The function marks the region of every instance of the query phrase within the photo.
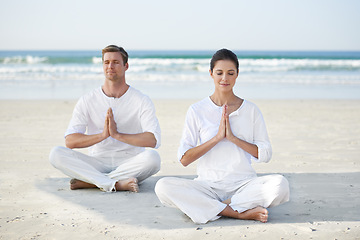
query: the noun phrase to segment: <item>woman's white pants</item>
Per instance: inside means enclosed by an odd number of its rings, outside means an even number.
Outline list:
[[[203,224],[209,221],[213,221],[219,218],[218,214],[228,205],[222,202],[231,198],[230,208],[240,213],[258,206],[266,208],[276,206],[289,200],[289,184],[285,177],[281,175],[267,175],[232,184],[219,184],[202,181],[171,177],[166,177],[159,180],[155,187],[155,191],[159,199],[164,205],[178,208],[188,216],[196,223]]]

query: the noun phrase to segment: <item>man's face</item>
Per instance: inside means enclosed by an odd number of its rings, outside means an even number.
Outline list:
[[[104,72],[106,79],[116,82],[121,81],[125,81],[125,72],[128,68],[128,64],[127,62],[124,66],[123,61],[123,60],[120,52],[108,52],[104,54],[103,67]]]

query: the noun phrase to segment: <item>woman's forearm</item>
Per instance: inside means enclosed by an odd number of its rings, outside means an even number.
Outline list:
[[[232,137],[227,139],[236,145],[256,158],[258,158],[258,149],[257,145],[250,143],[247,142],[236,137],[237,136],[232,135]]]
[[[187,166],[198,159],[205,154],[215,146],[221,139],[215,136],[215,137],[204,143],[200,145],[190,149],[187,151],[185,153],[182,157],[180,161],[182,164],[182,165],[186,167]]]

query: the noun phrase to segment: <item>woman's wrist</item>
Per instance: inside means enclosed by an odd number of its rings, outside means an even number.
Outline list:
[[[227,138],[230,142],[234,143],[239,139],[234,135],[229,135],[231,136],[227,136]]]

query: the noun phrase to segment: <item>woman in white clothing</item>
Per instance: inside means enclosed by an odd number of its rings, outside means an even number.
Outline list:
[[[240,219],[255,220],[267,223],[268,217],[268,212],[266,208],[278,205],[289,200],[289,187],[288,182],[282,175],[270,175],[258,177],[250,162],[268,162],[273,155],[264,120],[260,111],[254,104],[235,95],[233,90],[239,71],[238,57],[232,51],[225,49],[221,49],[215,53],[210,62],[210,74],[214,81],[215,89],[212,95],[192,105],[188,110],[180,146],[178,152],[178,158],[184,167],[196,161],[198,177],[194,180],[170,177],[163,178],[158,181],[155,188],[156,193],[162,203],[168,206],[177,207],[187,215],[196,223],[204,223],[215,220],[223,216]]]

